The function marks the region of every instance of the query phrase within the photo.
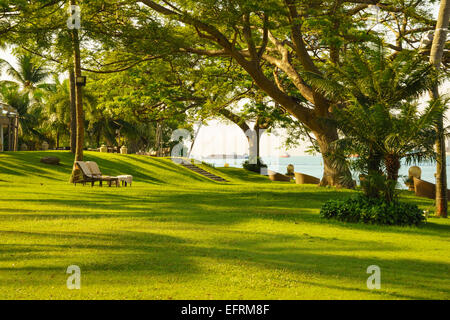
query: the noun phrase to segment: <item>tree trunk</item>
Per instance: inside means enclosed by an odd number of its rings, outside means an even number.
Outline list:
[[[263,132],[260,132],[264,129],[261,129],[257,126],[255,126],[256,140],[256,157],[258,162],[260,158],[260,144],[261,136]]]
[[[385,166],[386,167],[387,179],[395,181],[398,181],[398,174],[401,164],[400,165],[400,160],[396,157],[392,155],[387,155],[384,160]]]
[[[382,174],[381,165],[383,158],[383,156],[374,152],[371,149],[368,159],[368,174],[370,175],[379,174],[381,175]]]
[[[252,164],[257,164],[258,162],[258,156],[259,156],[258,152],[259,148],[258,143],[259,143],[258,134],[260,132],[258,132],[255,127],[255,131],[250,129],[243,133],[246,135],[249,145],[249,163]]]
[[[76,116],[77,133],[76,136],[76,146],[75,157],[74,162],[83,160],[84,134],[84,117],[83,113],[82,90],[82,86],[77,83],[76,79],[81,76],[81,65],[80,46],[79,39],[78,30],[74,28],[71,32],[73,51],[74,64],[75,82],[76,86],[75,87]],[[72,171],[71,181],[76,181],[77,177],[82,173],[74,165],[73,172]],[[76,5],[76,0],[71,0],[69,5]]]
[[[360,176],[360,180],[362,189],[365,195],[370,198],[379,198],[380,192],[380,187],[377,181],[377,177],[379,177],[383,174],[381,168],[381,164],[383,160],[383,155],[376,153],[371,149],[368,157],[367,172],[367,176]]]
[[[82,96],[82,86],[77,84],[75,88],[76,112],[76,144],[75,161],[83,161],[84,134],[84,118]],[[76,78],[81,76],[81,72],[80,51],[78,39],[78,32],[75,31],[76,33],[74,45],[75,45],[74,51],[75,69],[75,76]]]
[[[337,162],[333,160],[330,154],[330,145],[338,139],[337,130],[330,125],[328,129],[320,132],[314,131],[312,132],[316,138],[323,159],[324,169],[323,176],[319,185],[322,186],[334,186],[342,188],[354,188],[354,182],[352,179],[351,173],[347,166],[340,166]]]
[[[75,75],[73,67],[72,66],[69,72],[70,94],[70,148],[72,153],[75,154],[76,150],[77,133],[76,110],[76,96],[75,89],[76,91],[75,84]]]
[[[438,134],[438,138],[436,142],[436,151],[438,155],[436,169],[436,215],[442,217],[447,217],[447,183],[446,162],[446,158],[443,116],[442,115],[436,127]],[[450,15],[450,0],[441,0],[437,23],[430,54],[430,61],[438,70],[440,66],[444,50],[449,23]],[[430,93],[431,99],[438,99],[439,95],[438,86],[436,85]]]

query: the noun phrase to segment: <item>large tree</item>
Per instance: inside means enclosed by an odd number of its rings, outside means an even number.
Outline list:
[[[324,158],[324,175],[321,184],[341,185],[339,177],[350,174],[348,170],[336,170],[327,155],[330,144],[338,139],[338,130],[326,120],[333,118],[332,109],[341,107],[338,102],[329,99],[303,76],[309,71],[326,77],[329,63],[340,65],[350,43],[372,41],[378,43],[384,39],[389,47],[397,51],[406,50],[418,44],[421,33],[432,30],[435,25],[426,1],[398,0],[379,2],[375,0],[331,1],[282,0],[260,1],[253,0],[217,1],[206,0],[194,1],[177,1],[125,0],[120,2],[109,0],[87,0],[82,2],[83,24],[82,37],[102,46],[90,46],[101,49],[122,48],[135,56],[125,55],[120,64],[109,64],[115,68],[174,52],[232,59],[250,76],[259,88],[297,119],[313,133]],[[16,0],[2,6],[9,15],[6,19],[8,23],[0,25],[0,33],[13,29],[13,42],[30,45],[31,37],[26,35],[35,34],[37,46],[51,47],[48,43],[55,43],[61,48],[56,52],[67,52],[69,41],[57,32],[66,27],[59,8],[62,2],[39,1],[35,2]],[[389,35],[382,35],[379,28],[372,28],[375,20],[387,31]],[[372,5],[380,9],[374,14]],[[20,11],[19,20],[13,15]],[[91,59],[92,65],[96,64],[95,59]]]
[[[346,45],[351,42],[379,41],[380,37],[375,30],[370,30],[367,22],[370,17],[369,6],[377,4],[381,10],[383,23],[394,26],[396,43],[389,46],[401,52],[419,33],[429,29],[433,22],[417,1],[388,1],[382,4],[375,1],[295,1],[291,0],[277,1],[160,1],[142,0],[135,3],[142,3],[153,11],[147,14],[152,21],[163,21],[161,17],[166,17],[165,26],[184,38],[178,42],[180,51],[213,57],[218,56],[230,57],[246,71],[258,86],[279,105],[304,124],[314,135],[324,159],[324,172],[321,185],[341,185],[340,177],[348,175],[349,171],[335,168],[327,155],[330,144],[338,139],[338,129],[325,120],[332,118],[332,109],[339,106],[337,102],[329,99],[302,76],[306,72],[327,75],[327,61],[338,65],[346,52]],[[141,36],[139,40],[142,45],[145,36]],[[155,18],[155,12],[159,14],[159,18]],[[143,23],[142,30],[147,29]]]

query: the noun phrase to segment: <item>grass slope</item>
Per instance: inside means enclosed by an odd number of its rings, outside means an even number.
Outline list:
[[[72,165],[72,155],[66,152],[19,152],[0,154],[0,299],[238,299],[450,299],[450,269],[449,220],[433,218],[423,227],[385,227],[325,221],[318,216],[320,205],[328,199],[349,196],[351,191],[270,182],[266,178],[234,168],[206,168],[230,181],[226,183],[213,182],[174,164],[170,160],[131,155],[86,153],[86,159],[97,161],[104,174],[130,173],[136,177],[132,188],[76,186],[67,183]],[[81,290],[68,290],[66,286],[66,267],[74,264],[81,267]],[[374,264],[381,267],[381,290],[368,290],[366,268]],[[42,155],[58,155],[62,160],[62,165],[57,167],[38,163]],[[403,196],[425,208],[432,205],[432,201],[419,199],[406,192]]]

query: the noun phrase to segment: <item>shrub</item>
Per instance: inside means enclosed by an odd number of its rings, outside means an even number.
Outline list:
[[[422,211],[414,204],[395,201],[388,203],[382,199],[374,199],[362,195],[344,200],[329,200],[323,205],[320,211],[320,216],[327,219],[334,219],[346,222],[361,222],[370,224],[391,225],[399,225],[403,226],[410,225],[418,225],[422,223],[426,220]]]
[[[383,174],[374,173],[369,175],[360,175],[361,188],[365,196],[369,198],[381,198],[388,203],[398,201],[398,189],[396,191],[397,181],[389,179]]]
[[[261,168],[267,168],[267,165],[263,163],[261,159],[259,158],[258,158],[256,163],[251,164],[249,161],[249,160],[244,161],[243,163],[243,167],[244,169],[258,173],[262,172],[261,171]]]

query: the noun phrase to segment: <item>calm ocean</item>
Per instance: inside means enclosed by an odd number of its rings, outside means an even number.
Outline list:
[[[321,156],[292,156],[288,158],[272,157],[262,157],[264,162],[268,165],[269,169],[281,173],[286,173],[286,167],[290,164],[294,165],[296,172],[300,172],[321,178],[323,170],[323,162]],[[243,159],[230,159],[202,158],[202,161],[212,164],[217,167],[223,167],[226,162],[232,167],[242,167]],[[434,175],[435,171],[435,163],[423,163],[418,165],[422,170],[422,179],[434,183],[435,179]],[[403,163],[399,172],[401,176],[407,176],[409,166],[408,166]],[[400,176],[399,183],[400,181],[399,188],[406,188],[403,182],[403,178]],[[447,156],[447,168],[450,164],[450,156]],[[448,184],[450,183],[450,179],[448,179]],[[450,173],[449,169],[446,171]]]

